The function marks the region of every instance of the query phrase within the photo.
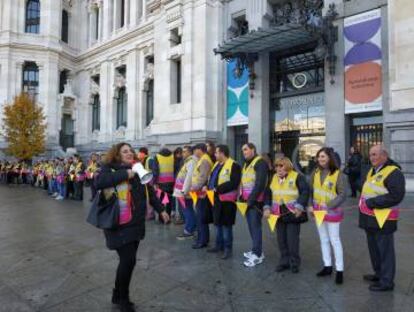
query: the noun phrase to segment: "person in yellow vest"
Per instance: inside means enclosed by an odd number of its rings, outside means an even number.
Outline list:
[[[137,156],[139,161],[144,167],[148,172],[152,172],[154,167],[154,160],[150,155],[149,157],[149,152],[147,147],[142,147],[140,148],[139,148]],[[146,218],[148,220],[154,220],[155,218],[154,208],[151,206],[149,202],[147,203]],[[154,183],[150,181],[151,185]]]
[[[224,145],[217,145],[215,154],[216,162],[211,172],[209,179],[207,188],[214,191],[213,219],[216,230],[216,239],[215,246],[207,251],[211,253],[218,253],[224,251],[222,258],[224,260],[228,259],[232,256],[233,242],[233,225],[235,224],[237,205],[236,207],[236,202],[238,195],[238,189],[241,179],[241,168],[234,160],[230,158],[230,152],[228,146]]]
[[[247,267],[254,267],[257,265],[262,263],[264,259],[264,254],[262,248],[262,221],[264,202],[264,196],[268,181],[268,167],[266,163],[261,157],[257,155],[256,148],[253,143],[247,143],[242,148],[243,155],[245,159],[245,163],[242,172],[241,186],[240,187],[241,199],[247,203],[247,208],[246,217],[249,230],[252,241],[252,250],[244,253],[245,260],[243,264]]]
[[[68,167],[67,176],[67,196],[65,197],[72,199],[74,198],[75,191],[74,190],[75,166],[74,159],[73,157],[69,157],[67,160],[67,169]]]
[[[80,201],[84,200],[83,199],[83,186],[85,178],[85,167],[81,158],[77,153],[74,157],[75,168],[74,171],[74,199]]]
[[[174,155],[169,149],[164,147],[156,155],[154,159],[154,167],[152,173],[153,173],[154,189],[162,191],[158,193],[162,202],[166,196],[168,198],[168,202],[164,204],[166,212],[171,216],[173,205],[173,200],[172,196],[174,185]],[[160,218],[160,223],[165,224]]]
[[[196,208],[196,215],[197,239],[195,243],[192,247],[194,249],[199,249],[207,247],[209,240],[209,225],[213,220],[211,206],[206,193],[202,188],[207,185],[208,179],[213,163],[210,157],[207,153],[207,148],[205,144],[201,143],[194,146],[194,154],[198,160],[193,172],[191,184],[191,191],[195,193],[197,197]]]
[[[96,194],[97,193],[95,179],[99,166],[98,165],[98,154],[94,153],[92,153],[87,167],[85,172],[86,176],[86,179],[89,184],[89,185],[91,192],[91,197],[90,201],[92,201]]]
[[[347,194],[347,183],[345,175],[340,170],[334,152],[332,148],[324,147],[319,150],[316,155],[317,167],[311,176],[310,182],[311,190],[310,202],[312,206],[309,207],[309,211],[317,211],[321,210],[326,211],[322,224],[318,227],[324,267],[321,271],[317,273],[318,277],[330,276],[332,273],[332,267],[331,246],[332,246],[335,258],[336,276],[335,282],[338,284],[343,284],[343,272],[344,268],[343,251],[340,235],[340,225],[343,218],[343,210],[341,206],[345,202]]]
[[[289,158],[285,157],[276,159],[275,164],[276,172],[272,178],[270,186],[266,192],[265,199],[264,217],[268,219],[272,213],[279,217],[276,225],[277,237],[280,254],[280,259],[275,271],[280,272],[290,269],[294,273],[298,273],[301,260],[299,251],[300,225],[308,220],[306,211],[306,207],[309,199],[309,186],[304,176],[293,169],[293,165]]]
[[[396,268],[395,252],[394,247],[394,233],[397,229],[397,221],[399,217],[399,210],[398,206],[405,196],[405,179],[403,174],[399,165],[390,159],[386,150],[383,145],[377,145],[370,149],[369,156],[372,167],[368,173],[362,190],[359,207],[360,211],[359,218],[359,227],[365,230],[366,233],[370,258],[374,274],[364,275],[364,280],[372,283],[369,288],[372,291],[392,291],[394,287],[394,280]],[[380,211],[384,209],[390,209],[389,214],[381,229],[373,211]]]
[[[179,171],[176,178],[174,189],[174,197],[178,200],[178,204],[181,208],[183,212],[184,218],[184,226],[183,233],[177,236],[177,240],[184,240],[193,237],[196,229],[196,219],[195,215],[193,202],[190,195],[189,195],[191,187],[192,177],[195,166],[198,160],[193,154],[192,147],[187,145],[183,147],[183,156],[184,162]]]

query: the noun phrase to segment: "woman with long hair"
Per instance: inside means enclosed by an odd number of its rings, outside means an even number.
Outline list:
[[[311,203],[312,207],[308,207],[310,211],[326,211],[322,224],[318,227],[324,267],[321,271],[317,273],[317,277],[330,276],[332,273],[332,268],[331,245],[335,256],[336,276],[336,284],[343,284],[343,278],[344,263],[343,258],[343,250],[340,235],[340,225],[343,218],[343,210],[341,206],[346,199],[347,189],[347,185],[346,180],[339,168],[332,148],[324,147],[319,150],[316,155],[317,167],[311,176],[310,184],[311,186]]]
[[[135,311],[134,305],[129,298],[129,287],[132,275],[136,262],[136,255],[140,241],[145,237],[145,223],[147,196],[151,204],[163,217],[164,222],[168,222],[169,218],[168,214],[164,212],[161,204],[155,195],[151,186],[141,184],[140,178],[132,169],[133,164],[138,161],[134,151],[129,143],[118,143],[112,147],[106,155],[102,168],[96,182],[97,190],[103,190],[103,197],[110,198],[115,191],[118,195],[119,207],[119,227],[114,230],[105,230],[106,245],[111,250],[115,250],[119,257],[119,264],[116,272],[115,287],[113,290],[112,303],[119,305],[121,312],[128,312]]]

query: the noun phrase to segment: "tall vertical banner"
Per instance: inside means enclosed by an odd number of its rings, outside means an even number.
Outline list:
[[[227,64],[227,126],[233,126],[244,125],[248,124],[248,115],[249,93],[249,78],[247,69],[244,70],[242,76],[239,78],[235,77],[234,72],[236,68],[236,61],[232,61]]]
[[[382,56],[381,33],[381,12],[379,8],[368,12],[349,17],[344,20],[344,29],[345,51],[344,63],[345,69],[345,114],[382,110]]]

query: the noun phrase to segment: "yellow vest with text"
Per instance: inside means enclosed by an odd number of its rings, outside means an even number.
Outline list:
[[[213,164],[208,154],[205,154],[198,160],[193,172],[192,179],[192,186],[199,185],[201,177],[200,176],[200,168],[203,162],[207,161],[212,168]],[[202,192],[198,192],[200,196],[201,193]]]
[[[343,217],[343,210],[339,207],[331,209],[327,209],[326,206],[329,202],[337,197],[337,193],[336,191],[338,179],[340,174],[340,170],[336,170],[333,174],[328,174],[322,184],[321,181],[321,170],[317,169],[314,176],[313,187],[313,206],[314,210],[327,210],[327,213],[324,218],[324,221],[331,222],[338,222],[342,221]]]
[[[361,198],[359,207],[361,213],[374,217],[375,217],[374,211],[368,208],[364,203],[365,200],[371,198],[383,195],[388,194],[388,191],[385,186],[384,182],[389,175],[396,170],[400,169],[396,166],[389,165],[391,166],[387,166],[375,174],[373,168],[368,172],[367,177],[362,189]],[[389,215],[387,220],[398,220],[399,214],[399,207],[388,207],[392,209]]]
[[[254,167],[257,163],[258,161],[262,159],[260,156],[256,156],[251,162],[249,165],[245,164],[244,164],[242,172],[241,187],[241,193],[243,200],[247,201],[254,188],[256,180],[256,173]],[[256,200],[259,202],[263,202],[264,200],[264,192],[263,192],[261,193],[260,193]]]
[[[218,186],[230,181],[232,172],[232,168],[234,163],[234,159],[228,158],[221,169],[218,178]],[[223,194],[219,194],[219,197],[220,201],[225,202],[235,202],[237,199],[238,191],[237,189],[230,192]],[[216,162],[212,170],[212,173],[219,164],[219,162]]]
[[[290,210],[288,211],[294,212],[294,205],[296,201],[299,196],[299,191],[296,184],[298,173],[292,169],[285,178],[282,183],[279,182],[279,178],[276,173],[274,176],[271,183],[270,188],[272,192],[272,210],[273,214],[280,215],[280,208],[283,204]]]

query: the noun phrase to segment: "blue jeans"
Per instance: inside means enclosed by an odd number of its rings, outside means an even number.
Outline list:
[[[59,195],[63,197],[64,199],[66,196],[66,184],[64,183],[59,183],[58,185],[59,191]]]
[[[233,235],[232,226],[216,226],[216,248],[223,250],[223,249],[228,250],[232,250],[233,240]]]
[[[181,220],[184,220],[184,216],[183,207],[181,207],[177,198],[174,198],[174,205],[175,203],[174,209],[176,213],[176,219],[178,219],[178,215],[180,216]],[[187,203],[186,206],[187,208]]]
[[[206,198],[199,198],[197,202],[196,217],[197,233],[198,231],[197,244],[200,245],[207,245],[209,242],[209,224],[205,221],[206,218],[208,206],[208,199]]]
[[[196,229],[196,218],[193,206],[193,202],[192,199],[185,199],[186,208],[181,207],[181,203],[180,205],[178,200],[177,203],[183,213],[184,217],[183,218],[185,223],[184,228],[185,233],[188,234],[193,234]]]
[[[56,179],[53,178],[48,181],[48,194],[51,195],[56,192],[57,192],[56,183]]]
[[[262,254],[262,214],[258,208],[250,208],[247,210],[246,217],[250,234],[252,241],[252,251],[256,256],[260,257]]]

